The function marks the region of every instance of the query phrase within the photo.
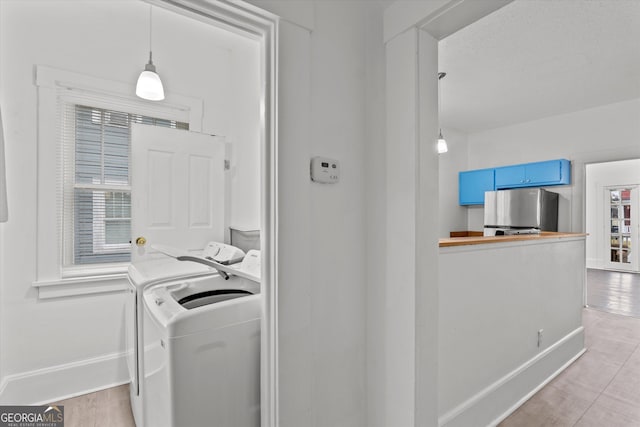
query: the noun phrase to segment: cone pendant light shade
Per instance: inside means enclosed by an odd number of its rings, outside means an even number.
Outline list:
[[[150,5],[149,32],[149,62],[145,65],[145,69],[141,73],[138,79],[136,87],[136,95],[141,98],[148,100],[157,101],[163,100],[165,98],[163,85],[159,75],[157,74],[155,65],[153,64],[152,57],[151,40],[152,42],[152,9]]]
[[[150,50],[149,61],[145,66],[145,69],[141,73],[138,79],[136,87],[136,95],[141,98],[154,101],[162,100],[165,98],[164,93],[163,85],[161,80],[152,61],[152,54]]]
[[[446,141],[443,136],[441,131],[440,129],[439,137],[437,143],[437,150],[438,154],[442,154],[447,152],[448,151],[448,147]]]

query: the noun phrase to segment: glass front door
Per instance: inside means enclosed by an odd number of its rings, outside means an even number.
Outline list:
[[[637,187],[633,186],[626,187],[610,187],[605,190],[605,206],[607,206],[607,218],[605,225],[605,241],[608,258],[608,268],[619,270],[634,271],[638,271],[637,236],[638,232],[637,221]]]

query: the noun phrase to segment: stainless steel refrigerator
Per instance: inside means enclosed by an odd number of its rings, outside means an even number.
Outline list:
[[[484,214],[484,236],[523,234],[534,234],[543,231],[557,231],[558,225],[558,206],[559,194],[539,188],[524,188],[509,190],[489,191],[485,193]]]

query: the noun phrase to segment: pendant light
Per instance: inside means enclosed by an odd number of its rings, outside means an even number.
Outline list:
[[[149,56],[149,62],[145,65],[145,69],[141,73],[138,79],[136,87],[136,95],[141,98],[153,101],[159,101],[165,98],[162,82],[159,76],[156,72],[156,68],[152,61],[152,43],[151,45],[152,37],[152,6],[150,6],[149,31],[149,43],[150,47]]]
[[[439,134],[437,142],[437,150],[438,154],[447,153],[448,149],[447,143],[442,134],[441,126],[439,128]],[[446,76],[446,73],[442,72],[438,72],[438,119],[440,123],[441,105],[441,97],[440,80]]]

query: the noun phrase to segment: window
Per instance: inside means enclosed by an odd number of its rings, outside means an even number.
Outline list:
[[[34,251],[37,267],[33,286],[38,289],[39,298],[51,298],[126,290],[126,269],[130,254],[122,246],[125,241],[128,247],[131,232],[130,205],[131,189],[128,182],[132,170],[119,170],[110,162],[117,159],[117,164],[130,169],[130,123],[135,122],[182,128],[202,133],[204,100],[171,92],[161,104],[142,101],[136,97],[131,85],[36,64],[35,79],[38,94],[37,131],[38,138],[37,155],[38,168],[37,183],[37,240]],[[82,142],[76,147],[76,118],[86,125],[85,134],[92,139],[85,157],[94,158],[93,167],[90,163],[80,166],[76,181],[76,149],[80,150]],[[119,129],[126,138],[126,159],[118,156],[117,134]],[[78,220],[84,216],[85,225]],[[81,251],[80,241],[86,244]]]
[[[131,122],[181,129],[189,129],[188,123],[75,104],[66,104],[63,120],[64,171],[65,180],[63,209],[64,227],[65,266],[130,262],[131,218],[130,155],[130,134]]]

